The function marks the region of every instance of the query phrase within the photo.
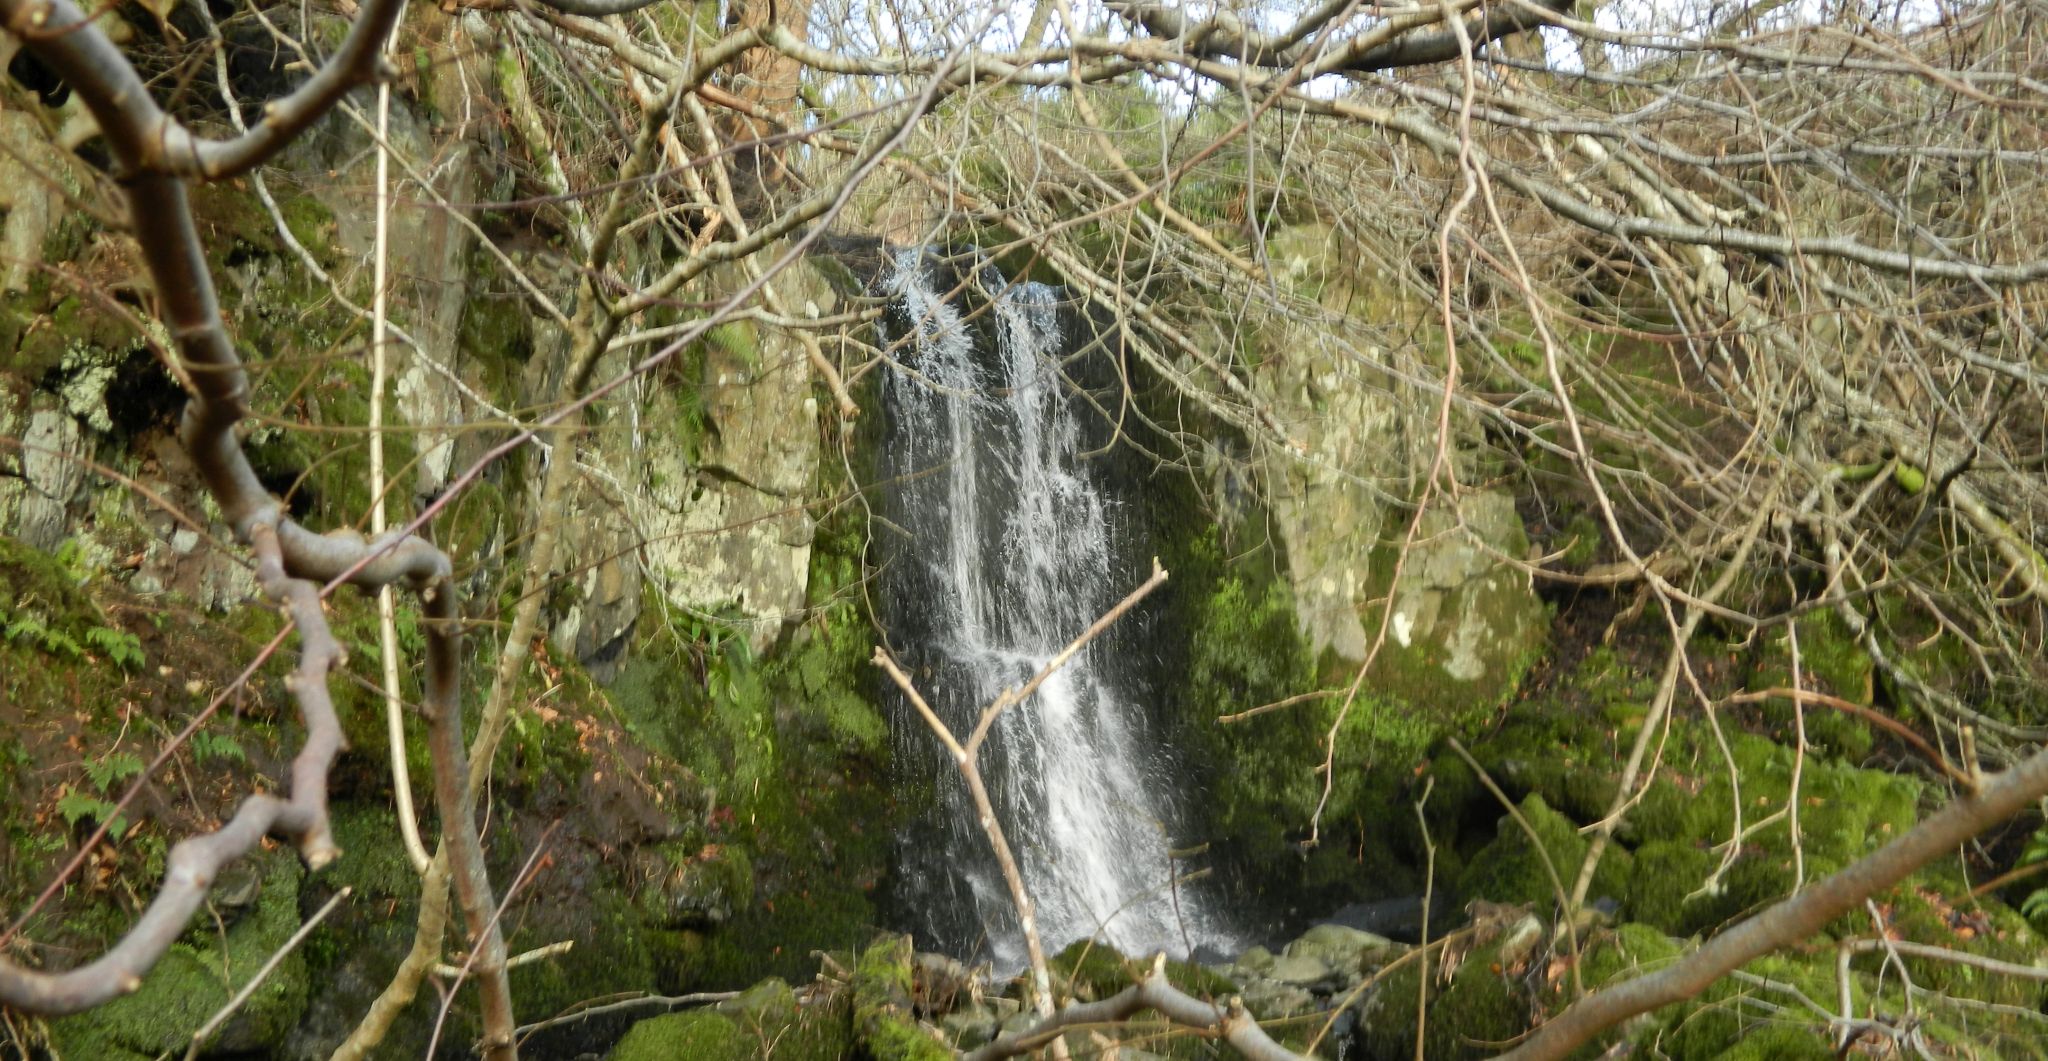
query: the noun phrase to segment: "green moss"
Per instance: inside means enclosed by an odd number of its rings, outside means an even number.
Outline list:
[[[953,1056],[937,1039],[921,1030],[911,1015],[912,947],[909,936],[888,935],[877,938],[857,959],[852,984],[852,1021],[862,1052],[873,1061],[942,1061]]]
[[[672,928],[702,928],[723,924],[752,905],[755,889],[755,875],[746,851],[731,845],[701,844],[688,840],[662,844],[657,849],[670,867],[662,882],[642,890],[638,902],[649,923]]]
[[[79,296],[67,296],[58,300],[45,311],[28,319],[19,332],[18,345],[8,366],[9,370],[30,381],[40,380],[48,373],[63,366],[68,356],[74,359],[88,352],[98,352],[102,357],[109,352],[129,350],[140,341],[119,316],[102,311],[97,304]]]
[[[1184,992],[1199,999],[1218,1000],[1225,999],[1237,993],[1240,987],[1228,978],[1216,973],[1201,965],[1193,962],[1170,960],[1166,964],[1165,973],[1169,983]],[[1144,970],[1135,970],[1141,976]]]
[[[496,257],[480,249],[472,254],[467,267],[473,293],[464,303],[457,336],[458,349],[481,369],[490,393],[518,394],[518,372],[534,352],[532,314],[525,295],[508,279]]]
[[[1579,513],[1568,522],[1558,540],[1566,546],[1560,560],[1567,568],[1584,569],[1597,559],[1602,541],[1601,526],[1587,513]]]
[[[1870,705],[1874,692],[1874,667],[1860,643],[1832,610],[1809,614],[1794,622],[1800,655],[1802,687],[1826,693],[1855,704]],[[1875,740],[1868,724],[1853,714],[1810,703],[1801,710],[1807,739],[1816,749],[1851,762],[1859,761],[1868,755]],[[1791,656],[1792,631],[1779,627],[1762,633],[1748,686],[1753,690],[1792,687]],[[1779,738],[1788,744],[1795,730],[1793,701],[1776,698],[1759,706],[1763,716]]]
[[[1962,951],[2024,966],[2036,965],[2042,953],[2040,936],[2014,911],[2000,902],[1972,900],[1969,886],[1950,867],[1930,870],[1876,898],[1888,918],[1891,931],[1900,939]],[[1963,963],[1907,956],[1904,962],[1915,985],[1947,995],[2037,1010],[2048,1001],[2048,984],[1999,974]],[[1866,938],[1872,934],[1867,916],[1850,916],[1840,928]],[[1856,967],[1876,975],[1886,957],[1873,953],[1858,957]]]
[[[255,403],[261,412],[287,424],[318,424],[333,430],[295,430],[288,426],[266,426],[252,433],[245,448],[252,466],[267,488],[285,499],[292,512],[313,527],[366,526],[370,506],[368,445],[361,429],[368,421],[369,370],[356,360],[331,359],[277,362],[261,374]],[[400,429],[385,433],[386,515],[394,524],[409,517],[414,449],[412,432]],[[402,428],[404,421],[397,408],[395,395],[387,394],[384,423]]]
[[[747,1061],[758,1056],[755,1045],[735,1022],[707,1009],[669,1014],[637,1022],[606,1056],[608,1061],[672,1061],[679,1058],[690,1058],[705,1061]]]
[[[1844,867],[1912,827],[1926,787],[1918,780],[1877,770],[1865,770],[1809,755],[1801,767],[1799,814],[1800,851],[1808,880]],[[1662,839],[1697,844],[1722,844],[1735,834],[1736,790],[1732,787],[1729,766],[1703,722],[1675,722],[1661,774],[1630,816],[1628,836],[1644,845]],[[1751,891],[1730,886],[1730,893],[1748,904],[1771,898],[1774,879],[1789,891],[1795,873],[1789,817],[1781,814],[1789,796],[1794,764],[1792,750],[1750,733],[1726,733],[1739,788],[1745,839],[1738,866]],[[1749,909],[1732,899],[1720,905],[1729,910]],[[1776,814],[1775,820],[1757,829],[1752,827]],[[1670,922],[1636,915],[1669,928]]]
[[[1434,1061],[1495,1056],[1528,1028],[1531,1009],[1514,979],[1515,971],[1498,969],[1498,947],[1490,945],[1471,952],[1459,965],[1447,986],[1439,986],[1434,968],[1423,1036],[1423,1054]],[[1361,1020],[1362,1032],[1353,1043],[1372,1061],[1409,1061],[1416,1056],[1421,963],[1409,962],[1388,975],[1366,1003]]]
[[[799,1010],[794,1021],[780,1030],[772,1041],[768,1055],[779,1061],[838,1061],[852,1055],[854,1047],[852,1026],[853,994],[851,990],[833,989],[822,996],[813,995],[809,1003]]]
[[[817,619],[800,629],[779,661],[778,674],[806,707],[798,716],[807,736],[817,744],[862,757],[879,757],[886,753],[889,736],[888,726],[871,693],[873,667],[868,661],[873,632],[849,606],[822,612]]]
[[[1715,868],[1718,859],[1711,852],[1687,841],[1662,840],[1646,844],[1636,850],[1629,883],[1626,911],[1628,917],[1681,937],[1690,935],[1718,917],[1694,894]]]
[[[1613,732],[1566,707],[1535,705],[1519,709],[1499,731],[1469,750],[1490,778],[1515,800],[1536,793],[1558,811],[1584,822],[1604,817],[1617,791],[1620,753]],[[1430,768],[1438,780],[1437,794],[1432,796],[1433,817],[1440,819],[1477,810],[1488,821],[1498,812],[1497,800],[1479,786],[1462,758],[1446,748],[1436,752]],[[1464,801],[1485,801],[1482,807],[1469,807]]]
[[[33,617],[38,627],[83,646],[91,629],[103,627],[105,619],[84,590],[81,572],[67,567],[57,556],[33,549],[13,537],[0,536],[0,631],[6,630],[10,617],[21,622]]]
[[[1321,781],[1303,766],[1322,760],[1322,738],[1337,708],[1333,702],[1306,703],[1232,724],[1218,725],[1216,718],[1290,697],[1315,688],[1313,664],[1298,632],[1291,598],[1282,581],[1253,563],[1225,569],[1213,528],[1191,552],[1185,575],[1177,570],[1168,585],[1175,596],[1168,608],[1187,608],[1189,630],[1182,733],[1193,761],[1229,765],[1205,780],[1206,834],[1216,839],[1225,862],[1264,869],[1299,861],[1293,833],[1305,827],[1321,795]],[[1233,872],[1226,875],[1248,891],[1287,885],[1263,872]],[[1332,820],[1349,820],[1352,772],[1347,768],[1339,777],[1347,782]]]
[[[224,940],[214,920],[201,917],[145,977],[140,990],[85,1013],[51,1022],[52,1043],[67,1057],[116,1057],[126,1052],[182,1055],[197,1030],[283,945],[299,925],[298,897],[302,872],[292,855],[280,853],[257,860],[256,869],[263,877],[252,909],[219,911],[227,926]],[[248,1051],[282,1042],[306,1007],[310,987],[304,956],[296,951],[284,958],[211,1041],[211,1049],[225,1052]]]
[[[756,660],[741,639],[707,623],[683,644],[651,639],[625,664],[609,692],[623,724],[644,745],[681,763],[711,806],[696,845],[714,843],[754,867],[752,894],[732,907],[730,919],[707,929],[687,958],[685,978],[721,988],[771,975],[804,976],[812,950],[858,946],[878,922],[872,892],[886,872],[896,811],[887,781],[889,732],[875,699],[871,628],[849,602],[821,605],[775,654]],[[835,577],[855,583],[857,539],[827,534],[813,551],[813,592],[829,593]]]
[[[1581,961],[1581,982],[1589,990],[1622,982],[1663,967],[1684,952],[1681,945],[1655,926],[1630,921],[1610,931],[1602,931],[1586,942]]]
[[[330,810],[330,823],[334,837],[343,854],[322,875],[322,884],[335,888],[351,886],[357,903],[394,899],[413,899],[419,891],[418,877],[401,843],[395,843],[394,810],[389,807],[370,807],[350,802],[335,804]]]
[[[1753,961],[1742,968],[1748,978],[1724,977],[1713,984],[1693,1002],[1682,1008],[1662,1041],[1670,1057],[1713,1058],[1733,1050],[1755,1035],[1766,1035],[1761,1044],[1780,1045],[1775,1029],[1790,1033],[1804,1030],[1797,1017],[1790,1023],[1772,1015],[1780,1011],[1803,1014],[1794,991],[1833,1009],[1838,989],[1833,975],[1831,953],[1810,960],[1775,955]],[[1863,983],[1852,983],[1852,1002],[1856,1012],[1862,1013],[1867,1002]],[[1796,1034],[1781,1041],[1788,1049],[1800,1049]],[[1745,1057],[1767,1057],[1775,1055],[1750,1053]],[[1770,1008],[1753,1005],[1751,1000],[1765,1002]]]
[[[688,942],[684,934],[653,927],[627,897],[610,885],[592,889],[573,911],[555,911],[544,919],[528,914],[508,933],[508,949],[515,953],[569,939],[576,944],[567,953],[519,969],[512,979],[515,1010],[526,1020],[564,1012],[573,1005],[608,993],[657,989],[677,982],[677,971],[687,964]]]
[[[1556,904],[1560,882],[1568,894],[1588,846],[1573,822],[1550,808],[1540,795],[1531,793],[1518,808],[1531,830],[1526,830],[1510,815],[1498,821],[1496,839],[1470,859],[1458,883],[1459,892],[1470,898],[1482,898],[1501,903],[1531,903],[1550,908]],[[1624,895],[1630,860],[1627,852],[1611,847],[1596,870],[1591,897]],[[1551,862],[1548,868],[1528,832],[1534,830]]]
[[[1047,962],[1055,992],[1059,998],[1092,1001],[1110,997],[1136,982],[1127,960],[1111,946],[1088,939],[1075,941]]]
[[[717,1008],[719,1012],[734,1020],[743,1027],[758,1033],[771,1032],[792,1022],[797,1017],[798,1003],[794,993],[787,982],[779,978],[768,978],[741,993],[738,997],[719,1004]]]
[[[294,239],[324,266],[330,268],[337,263],[339,256],[333,244],[338,224],[333,212],[315,196],[308,194],[288,195],[278,199],[279,212]],[[276,180],[270,184],[274,193],[284,190]]]

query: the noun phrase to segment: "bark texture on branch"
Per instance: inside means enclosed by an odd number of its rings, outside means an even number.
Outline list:
[[[1548,24],[1550,16],[1570,9],[1570,0],[1536,0],[1528,8],[1494,6],[1460,33],[1448,28],[1426,32],[1402,32],[1398,26],[1388,26],[1390,33],[1378,33],[1379,26],[1361,33],[1353,42],[1329,42],[1327,59],[1317,59],[1319,42],[1302,41],[1325,26],[1348,5],[1326,5],[1278,39],[1248,29],[1228,14],[1190,25],[1179,6],[1112,1],[1107,7],[1154,36],[1178,41],[1193,55],[1214,59],[1226,59],[1262,68],[1283,69],[1305,62],[1313,63],[1316,73],[1368,73],[1450,61],[1464,54],[1464,38],[1480,45]],[[1426,15],[1430,23],[1441,19],[1433,10]]]

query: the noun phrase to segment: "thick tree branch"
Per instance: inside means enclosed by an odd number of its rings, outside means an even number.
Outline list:
[[[595,18],[628,14],[651,6],[661,0],[535,0],[535,2],[567,15]]]
[[[146,172],[167,176],[218,179],[238,175],[270,158],[321,117],[351,89],[375,80],[382,66],[380,47],[397,23],[403,0],[367,0],[336,53],[292,93],[264,104],[261,121],[244,133],[226,141],[199,137],[163,112],[121,52],[71,0],[8,0],[0,5],[0,22],[25,42],[38,58],[77,90],[97,120],[125,174]]]
[[[1443,16],[1440,8],[1428,8],[1411,24],[1391,19],[1349,41],[1304,43],[1302,39],[1325,27],[1349,5],[1324,4],[1286,33],[1276,37],[1252,31],[1228,13],[1190,25],[1178,6],[1111,1],[1105,6],[1156,37],[1172,39],[1193,55],[1271,69],[1290,69],[1309,58],[1312,73],[1367,73],[1451,61],[1463,54],[1460,34],[1449,29],[1415,33],[1410,27],[1439,22]],[[1526,7],[1495,6],[1463,30],[1473,43],[1481,44],[1549,24],[1550,16],[1569,10],[1572,0],[1536,0]],[[1319,59],[1310,54],[1312,47],[1325,56]]]

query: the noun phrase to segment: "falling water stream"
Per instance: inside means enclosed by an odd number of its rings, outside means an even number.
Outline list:
[[[1114,540],[1124,508],[1105,495],[1080,459],[1079,405],[1063,382],[1060,291],[1039,283],[1009,283],[990,266],[976,276],[987,300],[978,314],[947,298],[921,251],[900,256],[888,281],[898,350],[885,384],[884,474],[897,481],[884,508],[900,536],[883,579],[890,636],[932,707],[964,741],[982,709],[1006,688],[1021,685],[1140,581],[1141,569],[1120,559]],[[1151,735],[1114,641],[1096,641],[996,724],[980,757],[987,785],[1021,867],[1048,950],[1090,935],[1129,953],[1185,952],[1219,936],[1195,895],[1169,885],[1177,871],[1169,855],[1173,782],[1168,759]],[[1024,951],[1015,911],[967,792],[931,730],[905,709],[897,721],[898,759],[909,791],[931,791],[931,808],[902,840],[898,899],[922,945],[990,958],[1001,968],[1022,965]]]

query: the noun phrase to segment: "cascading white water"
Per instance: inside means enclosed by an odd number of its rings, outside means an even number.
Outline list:
[[[1056,289],[1033,283],[1009,284],[991,267],[978,277],[990,298],[983,321],[971,322],[937,290],[918,251],[899,257],[888,285],[903,336],[884,390],[889,419],[883,462],[899,482],[886,509],[908,540],[898,543],[886,578],[892,639],[913,664],[924,696],[962,739],[985,704],[1027,679],[1135,585],[1111,548],[1118,515],[1079,464],[1077,419],[1058,361],[1063,349]],[[1177,871],[1169,856],[1171,778],[1137,707],[1119,696],[1114,649],[1098,641],[997,722],[982,755],[986,781],[1037,908],[1039,929],[1049,949],[1091,935],[1131,954],[1186,951],[1218,936],[1194,897],[1169,885]],[[910,716],[898,724],[899,761],[913,762],[936,794],[932,812],[905,842],[899,897],[930,945],[988,955],[1001,966],[1021,965],[1024,950],[1011,903],[965,791],[924,724]]]

